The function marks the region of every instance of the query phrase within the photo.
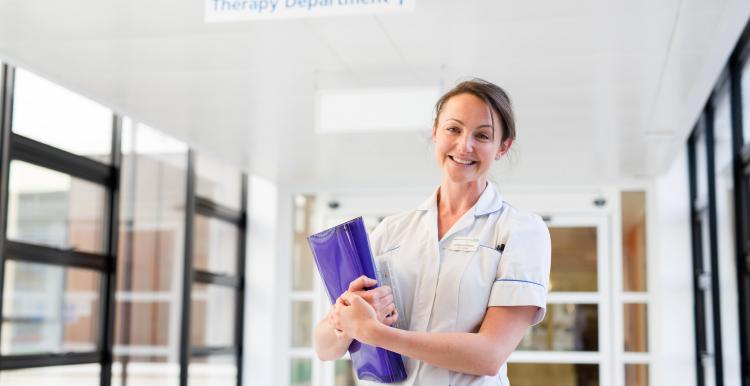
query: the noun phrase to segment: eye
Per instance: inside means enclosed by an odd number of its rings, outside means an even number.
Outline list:
[[[478,133],[476,138],[482,141],[490,141],[491,139],[491,138],[488,134],[484,133]]]
[[[447,131],[452,133],[456,133],[460,132],[460,129],[454,126],[451,126],[446,128]]]

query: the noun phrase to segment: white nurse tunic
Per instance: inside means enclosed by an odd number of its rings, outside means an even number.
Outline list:
[[[408,326],[408,330],[427,332],[478,332],[487,308],[493,306],[539,306],[533,324],[540,322],[544,318],[550,270],[550,239],[548,230],[540,216],[514,208],[504,201],[492,184],[488,184],[476,203],[438,242],[437,215],[437,191],[415,210],[385,218],[370,236],[372,250],[377,262],[387,261],[391,271],[391,279],[400,297],[402,326]],[[455,372],[404,357],[408,379],[396,385],[423,386],[460,386],[509,385],[505,363],[496,376],[478,376]],[[373,382],[360,381],[359,385],[377,385]],[[502,253],[499,246],[505,244]]]

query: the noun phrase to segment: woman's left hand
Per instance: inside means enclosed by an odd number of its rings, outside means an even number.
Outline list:
[[[349,336],[360,341],[366,340],[373,327],[379,324],[375,309],[360,296],[351,292],[345,292],[337,301],[336,328],[342,331]]]

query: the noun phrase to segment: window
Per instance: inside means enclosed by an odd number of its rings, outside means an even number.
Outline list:
[[[99,290],[100,286],[99,275],[89,270],[10,260],[6,262],[3,294],[5,298],[3,310],[2,341],[0,351],[4,355],[77,352],[91,352],[95,350],[99,331],[97,323],[101,319]]]
[[[113,115],[112,111],[96,103],[23,69],[16,69],[15,74],[15,82],[13,102],[13,132],[20,135],[72,153],[106,163],[110,163],[112,150],[112,129]]]
[[[13,111],[0,110],[0,133],[10,139],[0,157],[0,187],[6,187],[6,202],[0,202],[0,283],[0,377],[3,385],[61,385],[130,386],[239,385],[241,377],[244,284],[245,194],[246,177],[239,171],[202,156],[199,161],[187,146],[133,120],[113,114],[111,110],[26,71],[4,65],[0,101],[14,100]]]
[[[210,159],[189,151],[190,172],[188,178],[189,199],[187,203],[189,220],[186,226],[187,238],[190,242],[186,255],[185,265],[189,268],[184,276],[186,283],[183,300],[183,311],[190,317],[183,319],[183,347],[182,360],[190,368],[188,384],[195,385],[228,381],[232,384],[241,382],[243,306],[244,298],[244,268],[246,201],[246,179],[239,171],[216,164]],[[203,374],[217,373],[215,381]]]
[[[167,386],[178,386],[180,372],[179,359],[181,307],[186,212],[185,208],[188,165],[187,146],[146,126],[124,118],[122,134],[121,189],[117,278],[114,359],[117,370],[113,372],[112,383],[123,386],[146,386],[155,383]]]
[[[6,201],[0,204],[4,227],[1,231],[2,255],[0,259],[0,297],[3,313],[0,323],[0,367],[3,384],[50,384],[63,373],[83,384],[96,384],[111,369],[111,365],[104,360],[109,349],[107,342],[112,327],[109,315],[112,308],[109,271],[115,240],[110,222],[116,217],[112,210],[117,190],[115,180],[118,172],[111,141],[115,128],[113,114],[107,109],[88,106],[77,96],[24,72],[4,66],[5,85],[16,85],[3,88],[3,100],[7,100],[17,91],[11,122],[5,116],[0,119],[3,136],[8,139],[7,150],[0,158],[0,186],[7,186]],[[91,137],[109,138],[100,147],[63,151],[48,144],[55,142],[55,135],[45,135],[68,127],[76,116],[81,118],[78,122],[84,128],[88,117],[99,123],[86,127]],[[53,365],[63,366],[40,369],[30,368]],[[48,143],[39,142],[43,137]]]

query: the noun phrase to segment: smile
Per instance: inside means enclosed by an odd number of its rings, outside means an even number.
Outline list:
[[[453,161],[459,164],[467,166],[471,165],[476,164],[476,161],[471,160],[467,160],[459,158],[449,155],[448,157]]]

